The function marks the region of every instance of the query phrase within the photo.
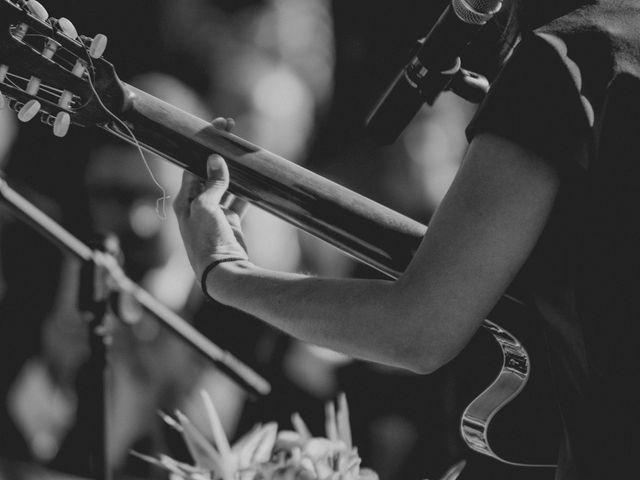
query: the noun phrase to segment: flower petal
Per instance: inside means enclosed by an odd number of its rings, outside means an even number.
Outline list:
[[[346,444],[349,449],[352,448],[352,437],[350,425],[349,409],[345,393],[340,393],[338,397],[337,422],[338,437]]]
[[[335,407],[333,402],[328,402],[325,406],[325,427],[326,435],[328,439],[333,441],[338,440],[338,433],[336,419]]]
[[[201,390],[201,394],[209,420],[215,444],[222,457],[226,459],[231,456],[231,448],[221,423],[219,416],[209,395],[205,390]]]

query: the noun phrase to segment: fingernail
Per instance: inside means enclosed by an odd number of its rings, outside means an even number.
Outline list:
[[[213,154],[208,157],[207,163],[207,167],[209,171],[214,171],[218,170],[222,168],[224,164],[224,160],[223,157],[217,154]]]

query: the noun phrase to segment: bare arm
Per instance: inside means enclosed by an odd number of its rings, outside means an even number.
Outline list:
[[[219,301],[250,313],[300,339],[341,351],[356,357],[425,372],[434,370],[455,356],[465,345],[510,283],[529,255],[543,229],[555,199],[559,183],[558,173],[545,160],[509,141],[493,135],[480,135],[472,143],[459,173],[437,212],[417,253],[404,275],[397,281],[323,279],[263,270],[246,261],[224,263],[215,268],[207,278],[207,292]],[[184,205],[177,208],[188,252],[195,243],[213,252],[220,244],[219,240],[209,240],[221,230],[220,214],[213,213],[215,198],[190,206],[191,222],[184,218]],[[203,263],[190,254],[197,274],[204,268]],[[214,196],[206,189],[203,196]]]

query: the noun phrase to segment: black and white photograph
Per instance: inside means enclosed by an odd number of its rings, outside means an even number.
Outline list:
[[[640,478],[640,145],[640,0],[0,0],[0,480],[629,480]]]

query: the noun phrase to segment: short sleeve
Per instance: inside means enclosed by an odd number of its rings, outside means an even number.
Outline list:
[[[552,38],[530,34],[522,40],[494,82],[488,94],[467,129],[468,140],[481,133],[492,133],[506,138],[552,161],[565,161],[569,158],[578,160],[584,168],[589,160],[576,153],[581,151],[590,134],[593,113],[588,102],[580,93],[579,71],[572,69],[562,51],[562,45],[554,44]]]

